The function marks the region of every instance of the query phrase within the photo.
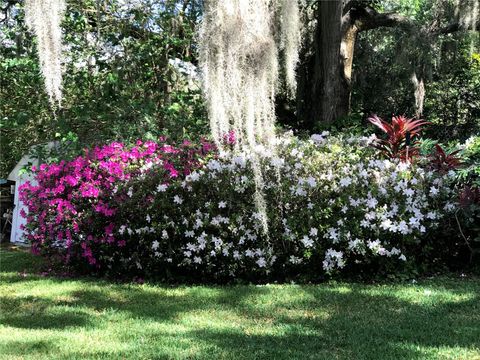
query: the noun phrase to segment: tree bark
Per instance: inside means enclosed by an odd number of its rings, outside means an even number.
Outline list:
[[[330,123],[348,114],[350,103],[350,80],[353,55],[353,48],[356,34],[351,31],[345,32],[342,22],[343,1],[320,1],[318,4],[316,33],[313,40],[313,53],[303,52],[302,57],[303,64],[299,71],[297,115],[302,121],[307,129],[312,130],[320,123]]]

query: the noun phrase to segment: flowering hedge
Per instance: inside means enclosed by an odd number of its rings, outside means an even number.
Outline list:
[[[253,203],[255,187],[250,154],[236,155],[216,152],[213,145],[205,141],[198,145],[187,143],[174,147],[164,142],[139,142],[133,148],[116,143],[90,151],[73,161],[41,166],[36,172],[38,184],[26,184],[21,188],[22,198],[28,207],[26,232],[34,250],[80,269],[94,272],[163,278],[181,278],[218,281],[235,278],[252,280],[301,278],[312,280],[339,273],[396,273],[415,268],[421,263],[457,246],[454,241],[433,239],[436,229],[456,208],[450,184],[454,172],[436,173],[419,164],[413,165],[395,160],[381,160],[367,144],[372,139],[331,137],[324,133],[303,141],[287,135],[281,139],[276,154],[259,147],[256,152],[262,164],[269,231],[263,233],[262,220]]]

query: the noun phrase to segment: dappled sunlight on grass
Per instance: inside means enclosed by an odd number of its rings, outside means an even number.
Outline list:
[[[241,286],[169,286],[153,284],[119,284],[101,280],[45,277],[22,272],[28,263],[29,254],[20,253],[7,257],[8,262],[20,258],[18,270],[12,262],[4,268],[6,251],[2,251],[0,279],[0,358],[17,359],[154,358],[222,358],[235,359],[258,358],[326,358],[355,359],[370,358],[395,359],[480,358],[480,281],[476,279],[453,279],[443,278],[421,281],[417,284],[377,285],[350,284]]]

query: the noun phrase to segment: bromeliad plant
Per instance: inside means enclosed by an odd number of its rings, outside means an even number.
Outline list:
[[[414,139],[422,130],[422,126],[429,123],[428,122],[420,119],[407,118],[404,116],[393,116],[390,124],[376,115],[372,115],[368,120],[380,129],[387,135],[387,139],[376,139],[372,144],[372,146],[380,150],[385,157],[391,159],[399,159],[411,162],[414,157],[418,156],[419,150]]]
[[[443,174],[447,173],[451,170],[454,170],[462,166],[462,160],[458,155],[461,150],[457,150],[449,153],[444,150],[439,144],[435,144],[434,150],[429,158],[431,168],[436,171]]]

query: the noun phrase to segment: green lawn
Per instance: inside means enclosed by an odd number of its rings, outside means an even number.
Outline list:
[[[120,284],[88,279],[65,279],[35,275],[39,266],[38,259],[22,251],[1,249],[0,254],[0,359],[78,359],[101,358],[128,359],[331,359],[480,359],[480,278],[440,278],[420,281],[416,284],[382,285],[366,285],[343,283],[333,283],[311,286],[283,285],[251,286],[179,286]]]

